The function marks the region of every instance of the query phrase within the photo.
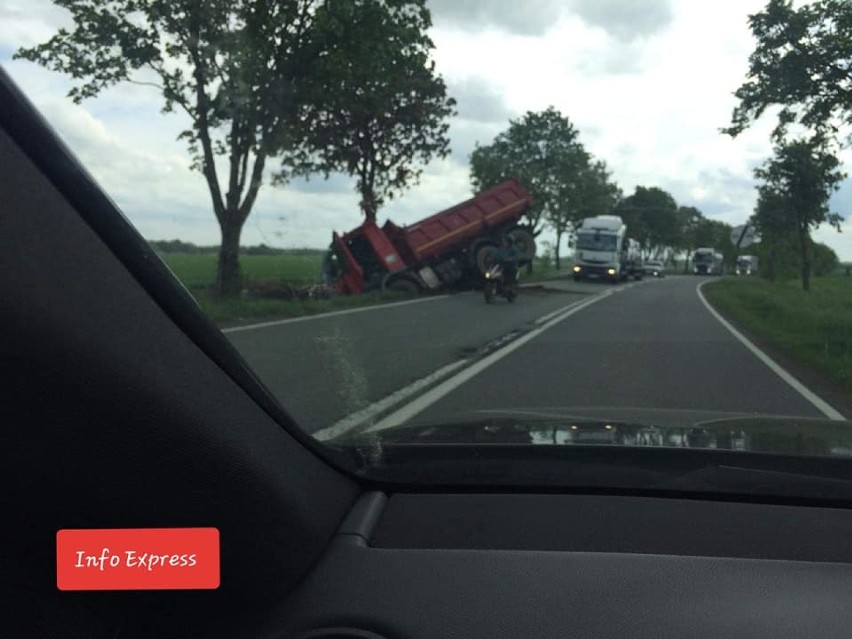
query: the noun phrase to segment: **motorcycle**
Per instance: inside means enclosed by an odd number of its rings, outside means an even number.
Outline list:
[[[501,296],[506,298],[510,303],[514,302],[517,296],[517,289],[518,273],[517,269],[513,278],[511,278],[504,273],[504,267],[500,264],[493,264],[488,269],[485,274],[484,294],[486,303],[491,303],[496,296]]]

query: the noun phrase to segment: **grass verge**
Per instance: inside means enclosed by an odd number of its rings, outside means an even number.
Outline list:
[[[318,283],[321,279],[322,252],[314,254],[250,255],[240,255],[240,265],[243,277],[248,281],[266,281],[270,280],[285,281],[294,284],[307,284]],[[162,259],[188,289],[194,290],[212,287],[215,282],[218,255],[214,254],[173,253],[162,255]]]
[[[326,299],[299,301],[268,299],[242,299],[222,300],[215,297],[210,290],[197,290],[190,290],[201,307],[213,321],[223,327],[228,327],[257,322],[291,318],[404,300],[409,298],[405,294],[396,292],[374,293],[352,296],[337,296]]]
[[[715,307],[750,333],[852,392],[852,278],[833,275],[813,279],[811,293],[805,293],[798,281],[772,283],[760,278],[727,278],[716,281],[702,288],[705,296]]]

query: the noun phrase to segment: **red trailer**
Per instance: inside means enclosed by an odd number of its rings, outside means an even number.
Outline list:
[[[534,236],[529,228],[519,225],[519,220],[532,204],[532,196],[513,178],[482,192],[472,198],[409,226],[400,227],[388,220],[381,228],[369,221],[343,235],[333,234],[333,241],[324,263],[324,271],[327,282],[343,293],[359,293],[370,290],[394,290],[417,292],[479,281],[486,270],[490,253],[494,251],[506,233],[512,236],[522,262],[530,262],[535,254]]]

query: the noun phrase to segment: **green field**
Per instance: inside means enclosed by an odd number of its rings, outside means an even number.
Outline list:
[[[270,255],[242,255],[240,261],[243,278],[247,281],[284,281],[295,284],[306,284],[321,282],[322,251],[317,253]],[[214,254],[179,254],[165,254],[161,256],[164,261],[189,290],[206,289],[214,285],[218,255]]]
[[[833,275],[812,279],[810,293],[803,292],[799,280],[771,283],[761,278],[726,278],[707,285],[703,290],[709,301],[747,331],[826,376],[852,392],[852,277]]]
[[[213,293],[217,261],[216,253],[165,253],[160,256],[192,294],[201,307],[214,321],[223,326],[237,325],[243,323],[303,316],[343,309],[383,303],[405,299],[405,294],[387,292],[353,296],[335,295],[328,299],[297,301],[274,299],[247,299],[243,297],[227,300],[217,299]],[[240,262],[244,283],[249,286],[254,282],[272,282],[296,285],[321,283],[321,268],[323,255],[321,251],[311,252],[299,251],[277,255],[241,255]]]

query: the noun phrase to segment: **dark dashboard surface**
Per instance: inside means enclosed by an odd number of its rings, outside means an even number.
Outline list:
[[[852,513],[838,509],[589,496],[539,495],[384,495],[366,493],[321,561],[303,585],[265,621],[264,636],[281,637],[315,628],[346,627],[369,631],[388,638],[480,637],[484,638],[629,636],[634,637],[848,637],[852,621],[852,555],[845,540],[852,531]]]

